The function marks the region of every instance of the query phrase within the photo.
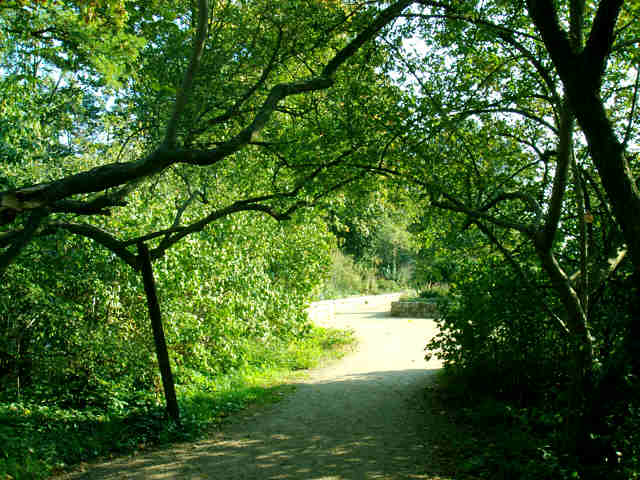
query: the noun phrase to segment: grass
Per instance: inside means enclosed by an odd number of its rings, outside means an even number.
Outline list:
[[[308,337],[287,342],[277,342],[266,345],[256,341],[250,353],[251,361],[244,366],[228,374],[212,377],[196,372],[178,372],[181,379],[176,386],[181,410],[181,425],[177,425],[166,418],[164,409],[157,399],[141,392],[139,399],[109,410],[89,409],[76,410],[41,404],[15,403],[0,404],[0,480],[45,478],[82,462],[130,453],[173,442],[198,439],[218,427],[229,415],[254,405],[263,405],[278,401],[292,389],[286,382],[325,361],[341,357],[355,341],[351,332],[314,327]]]

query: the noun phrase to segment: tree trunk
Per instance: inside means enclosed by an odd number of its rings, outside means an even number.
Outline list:
[[[581,91],[577,86],[572,96],[569,92],[572,108],[588,142],[593,160],[613,209],[615,217],[619,223],[630,251],[633,263],[636,269],[640,271],[640,193],[636,186],[627,161],[623,145],[619,142],[607,117],[602,102],[599,98],[588,98],[589,92]]]
[[[138,247],[140,259],[141,269],[153,332],[156,352],[162,379],[165,396],[167,411],[172,419],[179,424],[179,409],[176,396],[174,382],[172,373],[161,319],[161,315],[148,247],[143,242],[139,242]]]
[[[627,333],[626,349],[628,353],[631,362],[632,370],[636,377],[636,381],[640,383],[640,268],[636,268],[633,274],[633,281],[631,307],[631,325]]]
[[[627,162],[623,145],[619,142],[607,117],[601,100],[592,99],[589,103],[583,96],[580,100],[574,100],[573,108],[587,139],[593,159],[617,221],[620,226],[630,253],[634,269],[630,310],[631,323],[626,334],[626,347],[634,374],[640,379],[640,195]],[[574,96],[582,95],[579,91]]]
[[[617,222],[620,226],[630,253],[634,269],[634,285],[630,310],[632,322],[627,333],[627,349],[631,357],[634,372],[640,379],[640,192],[625,155],[626,145],[618,139],[616,132],[607,115],[605,105],[601,97],[602,77],[615,37],[616,22],[624,2],[620,0],[603,1],[599,3],[585,49],[573,49],[558,21],[557,13],[552,0],[527,0],[527,7],[531,18],[541,34],[546,47],[562,80],[571,109],[584,133],[594,162]],[[575,2],[579,7],[582,2]],[[577,18],[582,15],[582,9]]]
[[[566,421],[565,448],[577,455],[581,447],[586,442],[590,426],[584,424],[585,401],[588,397],[592,389],[593,377],[593,346],[586,315],[577,292],[572,287],[569,280],[558,264],[550,250],[536,248],[544,269],[550,277],[555,290],[562,302],[567,314],[567,326],[569,330],[570,377],[569,396],[569,412]]]

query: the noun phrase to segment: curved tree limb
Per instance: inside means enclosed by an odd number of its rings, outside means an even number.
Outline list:
[[[573,129],[573,115],[569,108],[568,104],[566,101],[561,114],[561,123],[559,129],[559,138],[556,169],[549,206],[543,228],[536,236],[536,242],[542,250],[550,250],[553,244],[558,228],[567,182],[572,153]]]
[[[51,205],[51,211],[55,213],[67,213],[83,215],[110,215],[112,207],[126,206],[127,202],[124,199],[131,189],[129,185],[115,192],[103,195],[88,201],[68,200],[61,200]]]
[[[530,236],[534,235],[536,230],[534,226],[523,222],[517,222],[512,220],[496,217],[485,212],[474,209],[467,206],[450,195],[440,190],[439,195],[442,199],[432,199],[431,204],[436,207],[465,214],[474,221],[484,220],[497,226],[518,231]]]
[[[548,129],[555,134],[559,134],[557,128],[542,118],[539,117],[531,112],[517,108],[480,108],[476,109],[471,109],[455,114],[455,118],[464,118],[472,115],[481,114],[507,113],[516,114],[534,121]]]
[[[184,76],[182,85],[178,92],[171,117],[168,123],[165,135],[164,144],[170,148],[175,146],[178,126],[180,119],[185,108],[193,87],[195,74],[198,68],[202,55],[207,34],[208,20],[208,0],[199,0],[197,31],[190,61]]]
[[[213,164],[237,152],[251,142],[268,121],[281,100],[289,96],[326,89],[334,84],[334,76],[339,67],[355,54],[361,46],[374,37],[385,26],[396,18],[413,1],[409,0],[400,0],[385,9],[362,31],[333,57],[327,64],[319,76],[292,82],[279,84],[273,87],[250,124],[233,137],[214,149],[208,150],[184,150],[170,148],[170,143],[165,142],[148,156],[131,162],[109,164],[51,182],[10,191],[0,192],[0,214],[9,213],[3,216],[2,224],[11,223],[13,214],[46,206],[78,194],[98,192],[159,173],[173,164],[184,163],[201,166]]]
[[[191,132],[190,137],[196,137],[203,133],[209,128],[213,126],[227,121],[240,111],[240,107],[260,88],[265,84],[268,77],[275,67],[282,41],[283,32],[280,28],[277,41],[271,57],[267,65],[263,70],[259,79],[252,85],[223,113],[205,121],[203,126]],[[207,112],[203,112],[205,115]]]
[[[536,213],[536,218],[541,218],[542,214],[542,209],[535,198],[525,192],[516,191],[512,192],[501,192],[480,208],[480,211],[487,211],[501,202],[511,200],[520,200],[531,208]]]
[[[115,254],[124,261],[136,271],[140,270],[140,265],[138,257],[128,250],[125,243],[119,240],[112,234],[98,227],[84,223],[74,223],[60,222],[50,224],[43,230],[43,235],[51,234],[60,229],[76,235],[91,239],[101,245]]]
[[[439,18],[447,20],[457,20],[491,28],[497,31],[510,35],[515,35],[530,39],[540,43],[541,39],[526,32],[512,29],[492,22],[488,20],[473,17],[459,12],[451,4],[445,4],[428,0],[418,0],[415,3],[425,6],[429,6],[443,9],[447,13],[439,14],[407,14],[402,16],[408,18]]]
[[[524,37],[539,43],[541,39],[533,35],[523,32],[511,29],[484,19],[473,17],[456,12],[455,8],[450,5],[445,5],[428,1],[418,2],[419,4],[435,6],[439,8],[443,8],[447,13],[438,15],[410,14],[404,16],[408,18],[440,18],[446,20],[457,20],[464,21],[479,27],[484,27],[493,30],[498,37],[521,53],[537,71],[544,85],[550,94],[555,103],[560,104],[560,97],[558,93],[556,85],[550,74],[550,72],[535,55],[524,46],[522,42],[517,40],[516,36]]]

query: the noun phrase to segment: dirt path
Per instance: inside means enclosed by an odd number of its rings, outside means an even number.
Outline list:
[[[296,391],[281,402],[257,412],[241,414],[213,438],[195,443],[180,445],[132,458],[123,458],[68,477],[76,479],[244,479],[248,480],[285,479],[433,479],[427,473],[432,451],[424,440],[424,430],[429,417],[416,408],[416,403],[439,364],[424,362],[423,347],[436,330],[432,320],[390,318],[387,313],[389,297],[371,299],[335,304],[324,303],[315,311],[316,324],[354,329],[360,342],[357,350],[340,361],[313,372],[309,378],[298,385]]]

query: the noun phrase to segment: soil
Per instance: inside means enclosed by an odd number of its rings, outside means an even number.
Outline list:
[[[354,329],[359,342],[357,348],[341,360],[311,372],[308,378],[297,382],[295,390],[280,402],[240,413],[210,438],[193,443],[176,445],[164,449],[91,466],[84,471],[66,475],[67,479],[298,479],[302,480],[357,479],[438,479],[434,451],[428,440],[429,424],[435,414],[422,407],[425,393],[440,365],[436,360],[424,361],[424,345],[437,332],[433,320],[393,318],[388,315],[390,296],[362,298],[346,302],[321,302],[312,315],[318,325]]]

